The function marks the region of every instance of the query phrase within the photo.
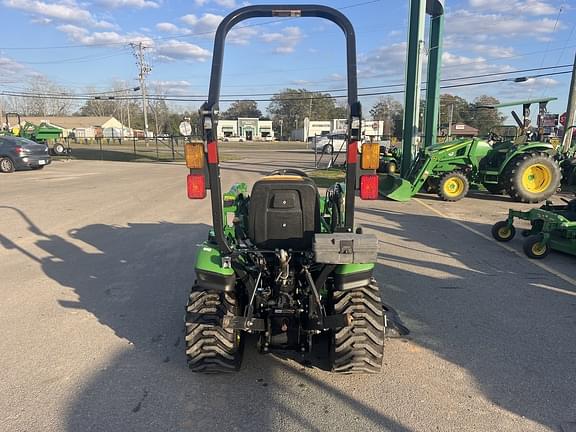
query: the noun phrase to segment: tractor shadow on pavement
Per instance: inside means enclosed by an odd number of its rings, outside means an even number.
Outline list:
[[[203,431],[218,430],[237,431],[260,430],[313,431],[336,430],[348,426],[348,430],[411,432],[408,428],[373,408],[360,397],[332,385],[350,381],[352,386],[371,377],[350,380],[346,377],[334,377],[323,371],[307,368],[293,361],[272,355],[262,356],[256,352],[254,337],[248,339],[242,370],[236,374],[220,375],[193,374],[187,367],[184,352],[184,312],[189,289],[194,279],[193,263],[196,245],[204,239],[209,227],[203,224],[137,223],[124,226],[92,225],[69,231],[67,237],[48,234],[19,211],[36,238],[34,244],[48,253],[49,258],[37,258],[23,247],[3,237],[1,246],[21,252],[41,265],[47,277],[72,290],[78,301],[59,301],[64,309],[88,311],[102,325],[112,330],[116,337],[100,333],[94,340],[94,354],[87,353],[89,366],[75,393],[65,396],[69,401],[65,422],[67,431]]]
[[[396,308],[411,330],[411,339],[417,344],[436,353],[444,359],[466,370],[490,403],[555,430],[563,422],[576,421],[576,365],[574,361],[576,342],[576,290],[572,286],[533,264],[528,259],[515,255],[499,246],[470,232],[448,220],[432,215],[421,215],[370,208],[360,208],[357,212],[357,221],[370,232],[375,232],[381,241],[377,278],[381,283],[383,300]],[[554,254],[549,257],[566,268],[574,268],[570,257]],[[467,226],[490,236],[490,225],[466,222]],[[448,374],[445,379],[454,379]]]

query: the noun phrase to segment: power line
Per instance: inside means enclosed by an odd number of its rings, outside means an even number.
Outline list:
[[[560,72],[554,72],[529,76],[530,77],[516,77],[457,84],[440,86],[441,89],[458,88],[506,82],[523,82],[529,79],[542,77],[559,75],[571,73],[571,71],[564,71]],[[323,99],[336,99],[347,98],[347,95],[324,95],[326,96],[302,97],[294,97],[258,99],[250,99],[258,102],[285,101],[305,101]],[[150,100],[159,100],[177,102],[204,102],[206,98],[190,98],[166,95],[161,97],[157,96],[149,97]],[[46,95],[25,93],[5,92],[0,92],[0,95],[19,97],[38,98],[54,98],[54,95]],[[404,93],[404,90],[393,90],[393,91],[362,93],[357,96],[362,97],[368,97],[384,95],[400,94]],[[61,96],[60,99],[69,100],[85,101],[95,99],[87,97],[70,95],[72,96]],[[122,96],[109,98],[116,100],[137,100],[137,97]],[[221,102],[234,102],[238,99],[220,99]]]
[[[528,68],[514,71],[498,72],[472,75],[442,79],[441,82],[449,82],[503,75],[517,74],[522,73],[571,67],[573,65],[567,64],[565,65],[550,66],[535,68]],[[115,93],[123,93],[131,90],[136,91],[140,89],[139,87],[116,90],[111,90],[98,92],[80,93],[71,94],[67,92],[49,92],[43,93],[43,95],[62,96],[75,96],[79,97],[86,96],[106,96]],[[260,93],[226,94],[222,94],[223,97],[242,97],[269,96],[277,94],[279,92],[271,92],[269,93]],[[386,88],[391,88],[404,86],[404,83],[390,84],[372,86],[363,86],[357,88],[360,90],[368,90]],[[347,91],[346,87],[337,89],[322,89],[306,90],[311,93],[327,93]],[[197,98],[206,98],[206,95],[187,95],[183,94],[178,97]],[[27,92],[24,90],[20,90],[19,93],[34,95],[34,93]],[[164,95],[152,94],[148,97],[164,97]],[[19,90],[7,90],[17,92]],[[446,86],[443,88],[452,88]]]

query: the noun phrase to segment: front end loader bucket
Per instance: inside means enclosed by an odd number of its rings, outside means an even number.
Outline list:
[[[392,200],[401,202],[408,201],[414,195],[413,190],[413,185],[408,181],[396,175],[388,174],[380,175],[379,182],[379,194]]]

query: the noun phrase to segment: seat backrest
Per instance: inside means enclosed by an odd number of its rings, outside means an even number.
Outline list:
[[[311,250],[313,241],[314,233],[320,232],[320,201],[317,187],[313,180],[306,177],[287,175],[276,175],[263,178],[255,183],[250,198],[249,220],[248,229],[250,238],[255,245],[264,249],[280,249]]]

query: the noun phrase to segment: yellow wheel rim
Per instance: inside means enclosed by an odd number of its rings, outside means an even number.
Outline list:
[[[543,255],[546,251],[547,246],[543,243],[539,242],[537,242],[533,244],[531,249],[533,254],[536,256],[540,256]]]
[[[396,164],[394,163],[392,163],[388,165],[388,173],[393,174],[396,172]]]
[[[511,229],[509,227],[505,226],[506,227],[501,227],[498,231],[498,233],[499,237],[503,238],[507,238],[510,237],[511,233]]]
[[[540,193],[546,191],[549,187],[552,181],[552,173],[548,166],[541,164],[534,164],[527,167],[523,173],[522,178],[522,185],[524,189],[531,193]]]
[[[453,177],[446,180],[444,184],[443,189],[444,194],[448,197],[456,197],[460,195],[464,191],[465,185],[462,179],[455,177]]]

